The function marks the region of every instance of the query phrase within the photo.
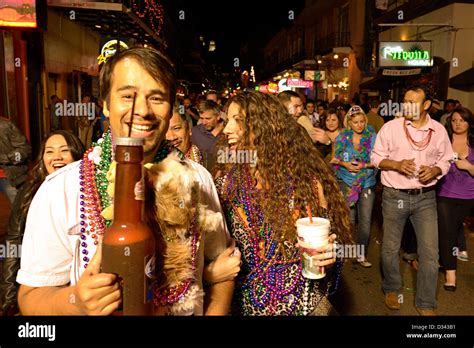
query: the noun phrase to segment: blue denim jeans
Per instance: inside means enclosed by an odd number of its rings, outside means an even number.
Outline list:
[[[438,274],[438,261],[439,257],[438,242],[438,224],[436,198],[435,190],[426,193],[415,195],[410,195],[388,187],[384,187],[383,194],[383,217],[384,233],[381,254],[383,274],[383,280],[382,287],[385,293],[390,292],[400,292],[402,281],[399,268],[400,262],[399,255],[401,240],[406,220],[409,218],[414,228],[416,236],[419,268],[417,274],[415,305],[423,309],[434,309],[436,305],[436,293]]]
[[[364,254],[359,256],[366,256],[368,251],[368,247],[371,229],[371,221],[372,213],[375,197],[375,186],[363,189],[360,194],[357,202],[354,206],[350,208],[350,220],[355,232],[356,221],[356,217],[358,221],[356,243],[364,247]]]
[[[13,186],[11,185],[10,181],[5,178],[0,178],[0,192],[4,192],[12,205],[14,201],[17,193],[17,189]]]

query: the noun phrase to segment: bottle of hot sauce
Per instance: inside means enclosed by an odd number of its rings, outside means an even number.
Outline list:
[[[155,253],[155,239],[152,231],[143,221],[144,199],[144,188],[142,167],[143,157],[143,139],[137,138],[124,137],[116,139],[115,161],[117,162],[115,183],[114,206],[114,217],[112,225],[104,233],[102,252],[102,272],[117,274],[122,286],[122,308],[115,315],[152,315],[153,303],[152,279],[154,275]]]

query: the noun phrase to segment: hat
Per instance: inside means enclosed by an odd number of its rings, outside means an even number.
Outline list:
[[[440,103],[441,102],[437,99],[433,99],[432,101],[432,105],[430,106],[434,107],[439,110],[441,108]]]
[[[365,113],[361,107],[357,105],[353,105],[347,112],[347,117],[351,117],[355,115],[356,114],[361,113],[365,115]]]

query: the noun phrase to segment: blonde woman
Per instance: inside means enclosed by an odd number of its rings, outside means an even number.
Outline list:
[[[358,218],[357,241],[358,245],[363,246],[363,255],[358,255],[357,260],[361,266],[366,268],[371,267],[371,263],[366,258],[370,234],[371,220],[372,210],[375,197],[376,173],[374,167],[370,162],[370,155],[376,139],[376,134],[372,127],[368,126],[368,121],[366,115],[360,106],[355,105],[349,109],[345,117],[346,129],[341,130],[335,141],[335,158],[337,163],[334,167],[343,192],[350,209],[350,218],[354,227]]]

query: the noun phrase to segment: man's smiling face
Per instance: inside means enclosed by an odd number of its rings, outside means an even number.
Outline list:
[[[133,58],[126,57],[117,62],[112,73],[109,98],[104,102],[104,114],[109,117],[112,133],[114,137],[127,137],[131,126],[131,137],[144,138],[144,156],[154,153],[165,136],[171,115],[171,106],[169,102],[169,92],[162,83],[154,78]],[[131,115],[134,93],[136,93],[135,107],[133,121],[133,126],[131,123]]]

